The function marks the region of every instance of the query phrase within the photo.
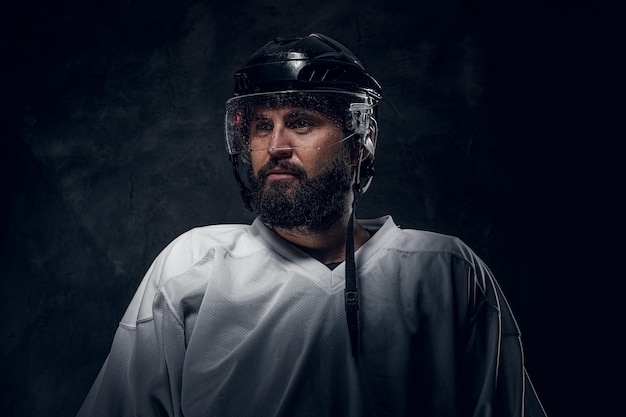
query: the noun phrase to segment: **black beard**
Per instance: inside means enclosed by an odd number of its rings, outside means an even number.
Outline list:
[[[320,232],[328,230],[343,217],[346,211],[347,195],[351,188],[352,177],[349,162],[349,153],[341,152],[332,162],[313,178],[308,178],[302,168],[282,159],[276,160],[271,160],[259,170],[260,176],[253,175],[251,168],[248,173],[251,185],[250,198],[252,210],[265,224],[286,229],[298,229],[311,232]],[[274,181],[266,185],[265,176],[261,173],[277,166],[291,171],[299,175],[300,185],[296,184],[291,180],[284,180]]]

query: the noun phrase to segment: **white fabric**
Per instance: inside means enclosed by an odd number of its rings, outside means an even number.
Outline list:
[[[400,230],[389,217],[359,222],[376,234],[355,253],[360,295],[360,355],[357,362],[351,355],[343,301],[344,265],[332,270],[281,239],[258,220],[251,225],[227,225],[196,228],[178,237],[155,259],[121,321],[109,355],[78,415],[83,416],[387,416],[420,413],[427,416],[453,416],[461,409],[487,416],[496,396],[504,396],[518,415],[526,389],[519,336],[513,319],[502,325],[500,311],[508,308],[486,266],[457,238],[424,231]],[[497,375],[502,360],[512,381],[502,389]],[[484,330],[475,330],[475,322],[484,322]]]

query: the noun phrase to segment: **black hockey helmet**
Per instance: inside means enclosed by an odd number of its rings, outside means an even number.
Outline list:
[[[226,101],[225,130],[227,148],[236,169],[240,158],[247,163],[250,150],[249,138],[251,109],[258,105],[276,106],[293,105],[316,109],[337,122],[348,139],[353,137],[370,153],[358,176],[366,180],[365,191],[373,174],[373,165],[377,135],[376,105],[382,98],[382,89],[377,80],[367,73],[362,64],[350,50],[338,42],[322,34],[314,33],[302,38],[276,38],[257,50],[234,75],[235,84],[232,97]],[[237,173],[237,182],[242,185]]]
[[[305,37],[287,39],[277,38],[267,43],[250,57],[243,67],[235,72],[235,84],[233,97],[244,95],[291,90],[340,91],[367,94],[375,103],[382,98],[382,89],[379,83],[367,73],[358,58],[348,49],[338,42],[322,34],[315,33]]]

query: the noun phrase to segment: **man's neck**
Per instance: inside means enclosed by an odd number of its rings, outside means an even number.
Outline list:
[[[348,223],[348,219],[344,219],[325,231],[321,232],[312,232],[305,228],[284,229],[272,226],[272,230],[281,237],[299,248],[307,254],[325,264],[340,262],[345,261],[345,240]],[[355,251],[363,245],[370,237],[370,233],[354,219],[354,247]]]

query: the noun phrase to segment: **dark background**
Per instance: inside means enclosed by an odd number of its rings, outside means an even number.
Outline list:
[[[250,222],[251,216],[242,208],[222,142],[223,103],[231,93],[231,72],[268,39],[322,32],[349,46],[383,85],[376,180],[359,208],[359,218],[390,214],[402,226],[439,231],[461,237],[490,265],[509,299],[523,333],[528,370],[550,416],[607,415],[621,398],[612,377],[623,375],[615,355],[622,330],[610,294],[617,294],[624,277],[610,248],[617,248],[619,212],[613,208],[623,189],[618,164],[623,132],[612,128],[624,96],[617,90],[618,59],[623,50],[617,12],[596,3],[476,0],[384,1],[153,1],[112,0],[102,1],[21,2],[2,9],[2,144],[1,153],[2,203],[0,207],[1,363],[0,416],[74,416],[108,352],[116,325],[150,262],[171,239],[194,226],[227,222]]]

